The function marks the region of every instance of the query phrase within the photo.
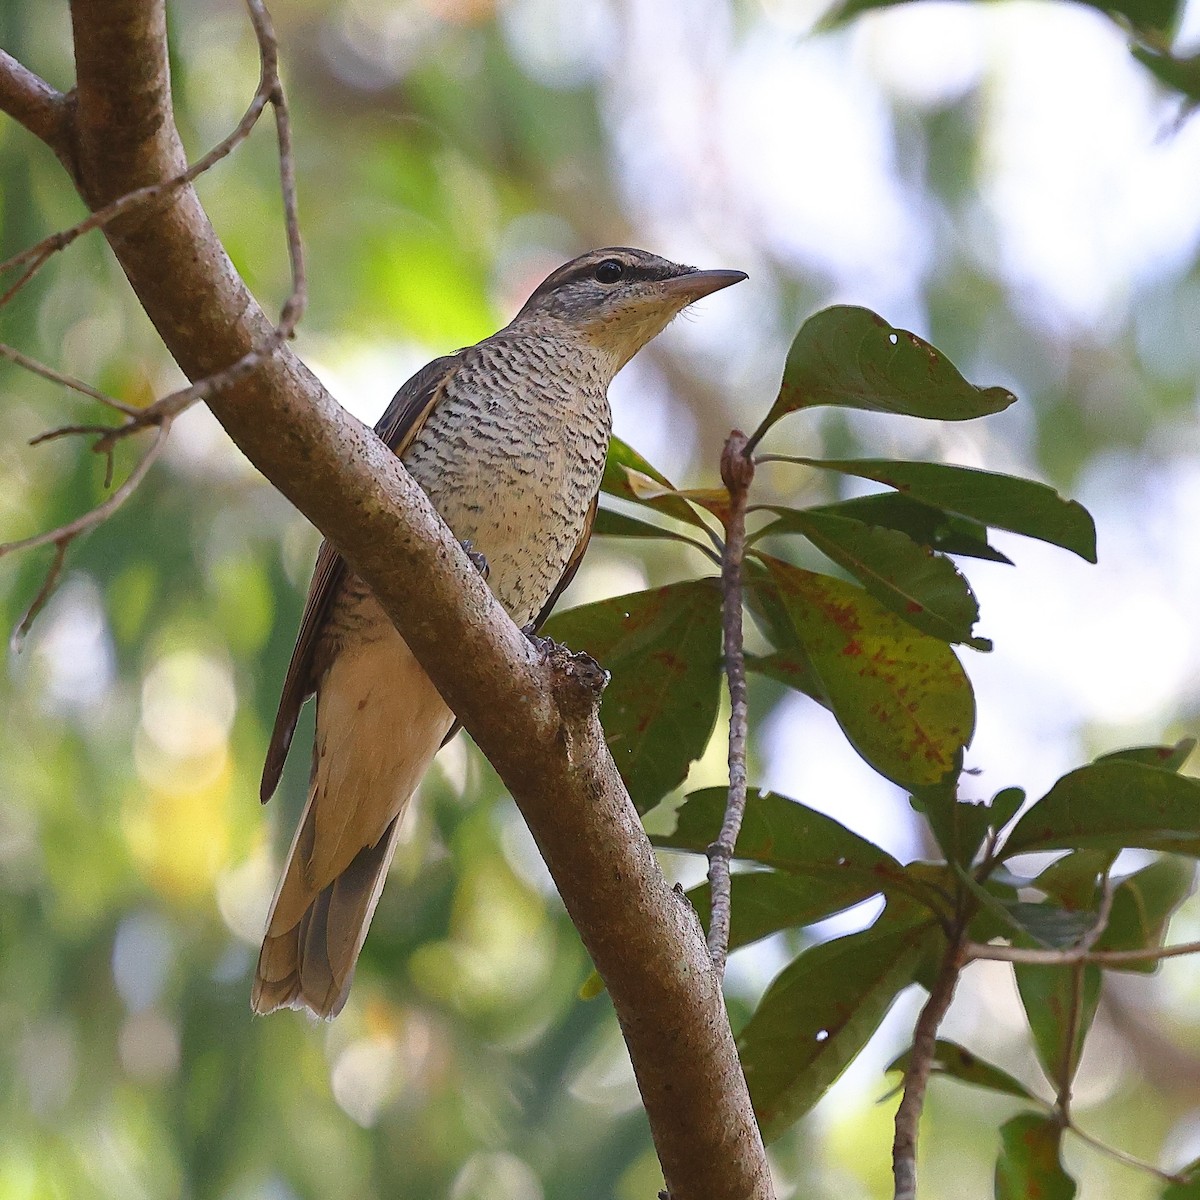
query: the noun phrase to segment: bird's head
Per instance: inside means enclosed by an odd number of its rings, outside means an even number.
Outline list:
[[[512,324],[516,325],[541,320],[561,322],[613,360],[614,373],[688,305],[705,296],[747,278],[744,272],[732,270],[701,270],[670,261],[640,249],[625,247],[606,247],[583,254],[551,273],[532,294]]]

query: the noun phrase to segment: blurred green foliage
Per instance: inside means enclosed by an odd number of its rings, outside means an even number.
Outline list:
[[[0,683],[0,1200],[103,1196],[243,1200],[452,1196],[457,1200],[653,1196],[661,1180],[608,1003],[576,999],[590,967],[496,778],[461,737],[426,786],[371,931],[349,1009],[332,1027],[249,1016],[247,984],[279,850],[301,803],[306,764],[296,755],[267,814],[256,805],[257,775],[316,540],[198,411],[179,424],[165,459],[118,517],[72,548],[64,584]],[[301,205],[313,287],[298,347],[369,418],[419,360],[485,335],[506,319],[542,268],[588,245],[628,241],[671,251],[621,165],[636,149],[619,111],[637,23],[618,6],[580,4],[578,18],[605,14],[612,59],[572,73],[543,54],[554,5],[455,0],[383,4],[296,0],[275,9],[296,125]],[[1009,432],[1054,483],[1069,487],[1097,460],[1164,444],[1192,419],[1195,357],[1186,351],[1200,281],[1193,263],[1145,289],[1106,337],[1036,323],[985,252],[947,237],[920,287],[930,337],[966,369],[998,363],[1029,406]],[[100,240],[93,235],[53,262],[5,312],[2,338],[133,403],[165,393],[178,379]],[[0,538],[17,538],[71,518],[103,497],[103,463],[69,440],[30,450],[24,443],[51,425],[102,417],[93,405],[0,363]],[[226,133],[255,87],[255,49],[237,3],[172,5],[172,61],[180,126],[194,155]],[[287,290],[273,143],[265,128],[200,183],[200,193],[240,270],[269,309]],[[982,105],[973,97],[922,109],[893,97],[891,132],[932,226],[979,218],[969,206],[984,155]],[[1144,1073],[1126,1067],[1124,1094],[1095,1118],[1122,1124],[1120,1142],[1152,1156],[1194,1106],[1199,1070],[1184,1052],[1200,1035],[1185,979],[1140,1044]],[[807,1122],[774,1149],[783,1196],[885,1195],[889,1113],[862,1102]],[[82,215],[57,162],[11,122],[0,118],[0,256],[11,254]],[[672,391],[662,420],[686,426],[694,457],[671,473],[711,485],[714,451],[730,424],[756,422],[775,383],[712,394],[678,347],[651,360]],[[985,1195],[997,1149],[995,1110],[939,1101],[935,1082],[927,1130],[930,1197]],[[725,253],[748,253],[773,309],[755,314],[767,374],[777,369],[789,333],[828,287],[762,240],[732,236]],[[0,0],[0,45],[62,88],[72,81],[66,7]],[[694,551],[628,541],[593,548],[576,598],[677,581]],[[40,585],[46,551],[0,564],[0,620],[10,629]],[[658,162],[655,187],[690,211],[708,169]],[[829,457],[870,455],[860,427],[833,413],[820,425]],[[748,41],[785,5],[713,4]],[[765,677],[752,682],[752,705],[765,714],[782,693]],[[1007,1125],[1008,1179],[1032,1169],[1012,1148],[1022,1125]],[[702,759],[690,782],[719,783],[719,770]],[[733,989],[734,1019],[746,1022],[747,996]],[[832,479],[815,499],[845,500]],[[139,447],[119,452],[119,476]],[[1121,1174],[1120,1195],[1142,1193]]]

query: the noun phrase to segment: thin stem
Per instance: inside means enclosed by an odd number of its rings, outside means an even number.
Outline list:
[[[916,1161],[919,1124],[929,1078],[936,1053],[937,1032],[951,1004],[963,963],[962,952],[963,944],[961,934],[949,943],[932,990],[914,1026],[912,1054],[902,1083],[903,1096],[896,1112],[893,1151],[894,1200],[915,1200],[917,1189]]]
[[[708,847],[711,911],[708,945],[717,977],[723,978],[727,959],[731,910],[730,864],[743,818],[747,796],[746,752],[748,729],[748,712],[743,633],[743,591],[742,572],[746,541],[745,522],[749,489],[754,476],[754,462],[746,454],[746,437],[741,431],[734,429],[726,443],[721,459],[721,475],[730,498],[722,563],[723,621],[725,667],[731,703],[728,750],[729,788],[723,824],[717,840]]]

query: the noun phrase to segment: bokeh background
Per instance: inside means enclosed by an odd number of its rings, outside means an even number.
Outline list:
[[[348,409],[373,422],[401,381],[424,360],[492,332],[551,266],[592,245],[630,242],[697,265],[745,268],[751,281],[699,305],[621,375],[612,391],[618,433],[680,483],[711,485],[728,428],[755,425],[773,397],[787,343],[806,314],[834,301],[863,304],[933,340],[976,382],[1012,387],[1020,405],[965,428],[846,412],[788,417],[771,435],[769,449],[941,459],[1044,478],[1090,506],[1099,526],[1100,565],[999,535],[1018,566],[971,565],[993,655],[964,651],[981,707],[970,758],[982,797],[1015,783],[1038,795],[1063,771],[1104,749],[1195,734],[1200,723],[1200,438],[1196,431],[1200,352],[1200,125],[1131,58],[1119,27],[1095,10],[1069,4],[911,5],[814,35],[821,5],[807,0],[277,0],[274,7],[295,121],[312,301],[297,346]],[[329,1027],[289,1014],[251,1020],[247,982],[277,865],[305,790],[301,752],[268,810],[257,804],[257,775],[318,538],[197,409],[177,424],[164,459],[119,516],[72,549],[65,582],[0,681],[0,1200],[93,1197],[264,1200],[395,1197],[512,1200],[653,1197],[661,1181],[609,1003],[576,998],[590,967],[509,798],[465,737],[444,751],[410,822],[346,1012]],[[1174,1167],[1200,1154],[1200,967],[1182,959],[1109,988],[1079,1077],[1076,1118],[1125,1149]],[[180,381],[99,239],[60,255],[2,316],[2,339],[133,402],[167,392]],[[756,679],[753,779],[832,813],[906,860],[928,852],[904,797],[855,758],[824,713]],[[905,1044],[921,995],[906,994],[862,1059],[774,1155],[782,1198],[890,1196],[890,1118],[881,1066]],[[83,399],[0,365],[0,541],[65,521],[102,497],[103,464],[71,442],[26,446],[45,427],[96,416]],[[244,12],[234,0],[183,0],[170,6],[177,115],[193,156],[227,133],[254,90],[257,60]],[[288,290],[272,138],[265,128],[200,182],[201,195],[237,264],[268,309]],[[925,1196],[985,1198],[1007,1101],[935,1081],[924,1131]],[[0,256],[78,219],[82,212],[51,154],[0,117]],[[969,971],[946,1031],[1042,1088],[1008,971],[988,964]],[[596,542],[565,604],[631,591],[697,570],[684,548]],[[60,87],[72,81],[66,4],[0,0],[0,44]],[[1066,1158],[1088,1197],[1157,1195],[1154,1181],[1069,1140]],[[770,942],[733,958],[729,984],[736,1021],[786,957]],[[49,561],[44,551],[0,562],[0,619],[13,626]],[[838,481],[779,466],[759,473],[765,497],[814,499]],[[719,743],[694,768],[693,785],[722,781]],[[1188,902],[1171,936],[1200,937],[1200,903]],[[1200,41],[1200,5],[1185,11],[1179,46]],[[813,938],[871,919],[867,910],[806,933]],[[666,869],[691,883],[697,866],[668,856]]]

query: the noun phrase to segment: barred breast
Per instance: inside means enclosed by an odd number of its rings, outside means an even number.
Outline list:
[[[550,339],[523,337],[503,331],[468,351],[438,404],[402,459],[458,538],[469,541],[488,561],[490,586],[517,625],[532,622],[557,585],[583,532],[588,509],[599,488],[612,421],[606,394],[612,371],[602,358]]]

